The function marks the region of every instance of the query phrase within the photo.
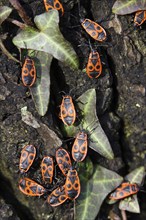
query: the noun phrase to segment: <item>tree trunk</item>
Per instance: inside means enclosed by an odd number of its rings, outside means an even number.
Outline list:
[[[42,122],[54,129],[58,125],[54,123],[59,120],[52,109],[57,108],[54,104],[58,104],[59,91],[71,92],[75,98],[76,98],[90,88],[95,88],[97,93],[97,114],[103,129],[108,137],[115,155],[115,159],[111,162],[99,157],[98,163],[112,170],[114,170],[124,176],[125,174],[141,165],[145,165],[146,141],[146,102],[145,96],[146,74],[146,51],[145,40],[146,38],[145,25],[140,28],[134,29],[133,20],[133,14],[122,16],[115,16],[111,10],[115,0],[80,0],[80,14],[78,11],[78,5],[76,0],[72,1],[64,0],[65,15],[61,17],[60,28],[65,38],[71,42],[79,57],[81,69],[85,68],[90,51],[89,42],[89,38],[81,26],[73,28],[73,26],[79,25],[79,21],[80,15],[100,23],[105,29],[107,33],[107,38],[106,42],[102,43],[91,41],[95,48],[99,51],[103,65],[102,75],[97,79],[90,79],[82,70],[74,71],[64,65],[56,60],[53,60],[51,70],[51,99],[49,109],[47,113],[44,117],[40,117],[36,111],[28,89],[21,84],[20,80],[21,68],[18,63],[8,59],[5,55],[1,53],[0,61],[0,82],[1,86],[0,93],[0,108],[1,112],[0,117],[1,136],[0,159],[0,175],[1,189],[0,210],[3,214],[1,219],[29,219],[33,220],[65,219],[72,218],[72,202],[68,203],[54,210],[45,202],[44,198],[33,198],[25,196],[19,191],[18,186],[20,175],[18,167],[20,154],[23,145],[30,143],[38,147],[38,161],[29,174],[29,177],[40,181],[40,159],[44,153],[44,143],[42,138],[36,129],[27,125],[22,121],[21,114],[21,108],[27,106],[29,111],[36,117],[38,121]],[[19,53],[12,43],[12,36],[16,36],[17,30],[14,25],[5,21],[2,26],[3,32],[8,32],[8,38],[4,43],[7,49],[12,53]],[[32,16],[31,10],[36,14],[44,13],[43,1],[23,1],[23,5],[30,16]],[[141,203],[141,214],[137,216],[136,214],[128,214],[128,219],[146,219],[146,205],[142,192],[139,196]],[[99,213],[100,219],[107,219],[108,209],[104,212]],[[3,1],[3,5],[8,5],[8,1]],[[11,17],[16,17],[15,10]]]

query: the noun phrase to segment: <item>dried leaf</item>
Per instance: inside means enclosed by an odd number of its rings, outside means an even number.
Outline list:
[[[32,127],[37,129],[38,128],[40,127],[39,123],[37,121],[31,113],[32,112],[27,111],[27,106],[26,106],[22,108],[21,109],[21,113],[22,121],[26,123],[28,125]]]
[[[62,142],[55,132],[50,129],[49,128],[48,126],[42,123],[37,121],[37,119],[33,116],[31,112],[27,111],[27,107],[26,106],[21,109],[21,111],[22,121],[28,125],[36,129],[43,140],[44,142],[44,146],[46,154],[47,155],[52,154],[50,155],[55,156],[55,153],[59,146],[60,147],[62,144]]]

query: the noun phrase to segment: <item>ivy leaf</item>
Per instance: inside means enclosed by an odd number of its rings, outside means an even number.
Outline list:
[[[134,12],[142,10],[146,10],[146,1],[144,0],[117,0],[114,4],[112,9],[113,13],[121,15],[129,14]]]
[[[82,219],[82,220],[86,220],[91,219],[89,220],[94,220],[98,213],[100,209],[102,203],[106,196],[113,190],[122,182],[123,178],[116,173],[101,166],[97,165],[95,168],[95,171],[90,179],[85,180],[84,173],[86,173],[86,170],[80,174],[80,171],[79,174],[81,182],[81,193],[77,201],[76,205],[75,216],[75,220]]]
[[[82,120],[79,126],[72,126],[64,127],[65,131],[67,136],[75,136],[75,135],[79,130],[84,129],[88,132],[89,136],[89,147],[91,148],[103,156],[109,159],[113,159],[114,155],[111,147],[107,137],[101,126],[98,118],[96,114],[96,93],[95,89],[89,89],[76,100],[76,102],[83,115]]]
[[[28,27],[21,31],[17,36],[13,38],[13,43],[17,46],[21,48],[23,48],[41,51],[45,52],[50,54],[57,59],[65,63],[69,66],[75,69],[76,68],[77,70],[78,66],[78,60],[77,56],[75,52],[68,41],[65,40],[58,27],[59,19],[58,11],[54,10],[51,10],[35,17],[34,21],[38,29],[38,30],[31,27]]]
[[[38,111],[39,115],[44,116],[46,113],[48,109],[48,107],[50,96],[50,67],[52,60],[53,56],[44,52],[34,52],[34,56],[33,61],[34,59],[37,74],[37,78],[35,83],[31,88],[30,86],[30,91],[35,104],[36,110]],[[32,51],[31,50],[29,53],[30,57],[32,53]]]
[[[139,204],[137,199],[137,195],[134,195],[128,198],[126,198],[120,201],[119,207],[120,209],[130,211],[128,212],[140,213],[140,211]],[[126,175],[124,179],[130,182],[131,183],[135,183],[139,185],[140,186],[142,182],[145,175],[145,168],[142,166],[134,170],[130,173],[127,175]]]
[[[78,167],[79,171],[80,181],[82,182],[86,181],[85,182],[89,180],[92,176],[93,175],[94,167],[92,162],[90,158],[88,157],[85,158],[87,159],[83,161],[85,162],[79,163],[78,162]]]
[[[5,6],[1,6],[0,9],[0,26],[4,20],[8,18],[8,17],[12,11],[13,10],[9,7]]]
[[[124,179],[132,183],[135,183],[139,185],[140,186],[143,180],[145,174],[145,170],[144,166],[140,166],[142,167],[139,167],[134,170],[127,175],[126,175]]]
[[[119,208],[119,209],[124,210],[135,213],[140,213],[140,209],[137,197],[137,195],[133,195],[132,197],[125,198],[125,199],[120,201]]]

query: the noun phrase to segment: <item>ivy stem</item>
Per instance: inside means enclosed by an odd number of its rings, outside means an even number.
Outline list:
[[[18,0],[9,0],[9,1],[12,5],[18,12],[19,15],[26,25],[34,27],[32,26],[34,26],[31,20],[31,19],[26,13],[24,9],[21,5]]]
[[[9,18],[6,20],[14,24],[22,29],[24,29],[29,26],[25,24],[16,20]]]
[[[22,63],[12,55],[6,48],[3,43],[2,38],[0,35],[0,48],[6,56],[10,59],[14,60],[16,62]]]
[[[127,218],[126,211],[125,210],[121,210],[122,220],[127,220]]]

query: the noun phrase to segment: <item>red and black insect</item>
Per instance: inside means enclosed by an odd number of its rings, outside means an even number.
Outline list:
[[[93,21],[89,19],[80,19],[80,22],[82,26],[85,30],[93,39],[101,42],[105,41],[107,36],[106,33],[106,32],[103,27],[100,26],[100,25]]]
[[[22,77],[21,75],[22,79],[23,85],[26,86],[30,87],[34,85],[36,78],[36,70],[35,65],[33,59],[28,56],[25,59],[22,69]]]
[[[73,125],[76,119],[76,113],[72,98],[71,96],[67,95],[68,96],[63,96],[62,102],[60,108],[60,117],[64,124],[68,126],[69,126]]]
[[[97,51],[93,50],[92,50],[89,55],[88,62],[86,68],[86,72],[89,78],[97,78],[101,75],[102,71],[102,65],[99,53]]]
[[[46,11],[52,10],[53,9],[57,9],[55,10],[61,11],[62,15],[64,14],[64,9],[62,5],[59,0],[44,0],[44,3]]]
[[[65,186],[61,186],[57,188],[53,191],[52,192],[49,196],[48,195],[47,201],[50,205],[54,207],[59,205],[65,202],[68,198],[65,193]]]
[[[79,132],[76,137],[72,147],[72,155],[73,159],[77,162],[80,162],[84,160],[87,154],[88,146],[88,136],[86,131],[83,130]]]
[[[67,175],[68,171],[72,166],[70,157],[68,153],[65,149],[61,148],[59,148],[56,152],[56,160],[59,167],[62,172],[65,176]]]
[[[139,26],[143,24],[146,20],[146,10],[140,10],[142,11],[138,11],[136,12],[134,20],[135,26]]]
[[[47,182],[51,184],[52,182],[54,169],[54,165],[53,158],[49,156],[45,156],[42,161],[41,164],[41,169],[42,177],[44,182]]]
[[[65,193],[68,198],[72,200],[76,199],[79,196],[81,188],[80,186],[80,182],[77,171],[75,170],[70,169],[67,174],[65,185]]]
[[[125,182],[121,184],[114,192],[110,194],[109,199],[112,200],[118,200],[123,199],[137,193],[140,189],[140,187],[135,183],[133,183]]]
[[[28,171],[32,164],[35,158],[36,154],[36,148],[32,145],[28,145],[24,147],[21,152],[20,160],[19,165],[19,170],[22,172],[20,173],[24,173]]]
[[[20,191],[26,195],[31,196],[39,196],[43,195],[46,191],[46,189],[42,186],[34,181],[28,178],[22,178],[24,179],[20,179],[19,186]]]

